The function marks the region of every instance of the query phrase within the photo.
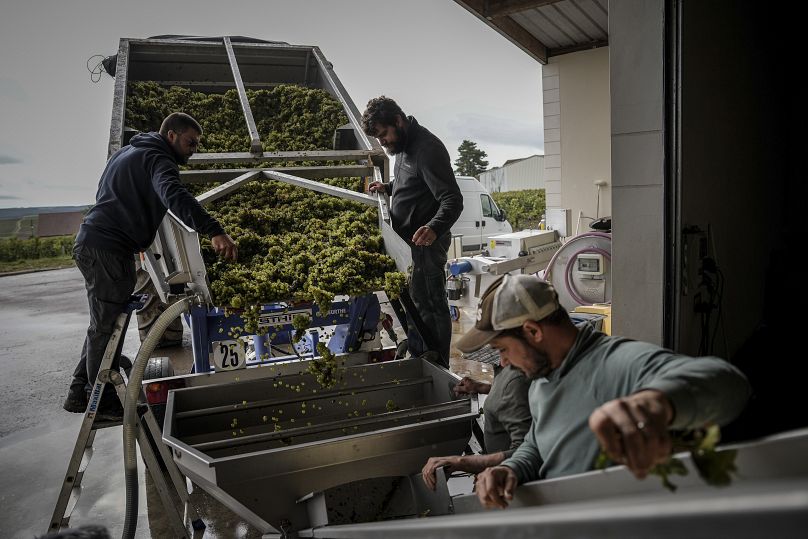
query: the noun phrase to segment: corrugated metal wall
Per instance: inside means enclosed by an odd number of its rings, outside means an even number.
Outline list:
[[[486,171],[480,174],[479,180],[484,187],[490,192],[500,192],[505,190],[505,170],[502,166]]]
[[[522,190],[527,189],[542,189],[545,187],[544,178],[544,156],[536,155],[512,164],[505,166],[505,183],[508,191]]]
[[[497,192],[530,189],[545,189],[544,174],[544,156],[536,155],[528,158],[483,172],[480,176],[480,182],[490,192]]]

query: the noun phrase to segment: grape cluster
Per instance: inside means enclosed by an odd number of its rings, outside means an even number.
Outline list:
[[[737,455],[737,450],[727,450],[717,451],[716,447],[720,439],[720,429],[718,425],[712,424],[704,428],[673,432],[671,433],[672,445],[672,453],[689,452],[696,470],[705,483],[712,486],[720,487],[729,485],[732,481],[732,475],[738,471],[735,462]],[[672,455],[667,461],[656,465],[650,470],[651,474],[659,476],[663,486],[671,492],[676,491],[677,487],[669,478],[674,475],[685,476],[689,473],[683,461]],[[605,451],[601,450],[594,463],[595,469],[604,469],[612,464]]]
[[[320,357],[314,357],[308,364],[307,371],[315,377],[315,379],[322,388],[327,389],[336,385],[341,379],[341,372],[336,357],[324,343],[321,342],[317,344],[317,351]]]
[[[215,303],[242,310],[246,333],[257,333],[258,305],[279,301],[314,301],[326,312],[335,295],[356,296],[383,289],[394,299],[407,281],[405,275],[396,271],[394,261],[384,253],[376,208],[272,180],[249,182],[207,208],[238,244],[239,258],[237,264],[218,259],[207,241],[202,244]],[[151,82],[130,82],[127,102],[126,125],[142,131],[156,130],[165,116],[174,111],[184,111],[198,120],[205,131],[200,142],[199,152],[249,152],[250,141],[236,90],[230,90],[222,94],[206,94],[179,87],[166,88]],[[291,85],[280,85],[268,90],[248,90],[247,95],[265,151],[321,150],[330,148],[334,129],[348,121],[340,103],[324,91]],[[334,178],[321,180],[327,184],[362,192],[362,178]],[[212,188],[209,183],[200,192]],[[227,163],[226,168],[239,168]]]
[[[294,342],[300,341],[304,336],[306,330],[310,327],[311,323],[311,318],[307,315],[303,314],[299,314],[294,316],[292,323],[295,330],[294,338]]]

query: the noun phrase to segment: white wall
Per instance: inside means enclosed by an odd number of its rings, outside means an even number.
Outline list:
[[[572,210],[574,232],[579,213],[592,218],[612,215],[611,188],[611,132],[609,74],[609,48],[603,47],[550,58],[549,64],[543,67],[543,85],[545,152],[545,179],[548,208],[568,208]],[[599,205],[595,181],[606,181],[606,186],[600,189]],[[589,219],[582,219],[581,231],[588,230]]]
[[[622,2],[611,0],[609,4],[609,22],[611,90],[611,131],[613,182],[613,238],[612,259],[613,333],[658,344],[663,343],[664,285],[664,224],[664,70],[664,0],[649,0],[641,2]]]

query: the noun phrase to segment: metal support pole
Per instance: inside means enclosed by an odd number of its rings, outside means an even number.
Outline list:
[[[248,100],[243,82],[232,45],[229,37],[225,36],[223,39],[233,76],[238,92],[240,101],[249,132],[251,141],[251,152],[254,154],[263,154],[263,149],[260,139]]]
[[[194,360],[194,373],[210,373],[209,352],[207,310],[206,306],[195,305],[191,307],[189,315],[192,335],[192,348]]]

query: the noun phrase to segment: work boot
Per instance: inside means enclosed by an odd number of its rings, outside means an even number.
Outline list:
[[[63,407],[66,411],[74,413],[83,413],[86,411],[88,404],[88,398],[87,393],[83,386],[71,386],[63,405]]]
[[[98,407],[96,413],[96,419],[103,421],[108,421],[113,422],[122,421],[124,411],[119,399],[114,392],[104,394]]]

